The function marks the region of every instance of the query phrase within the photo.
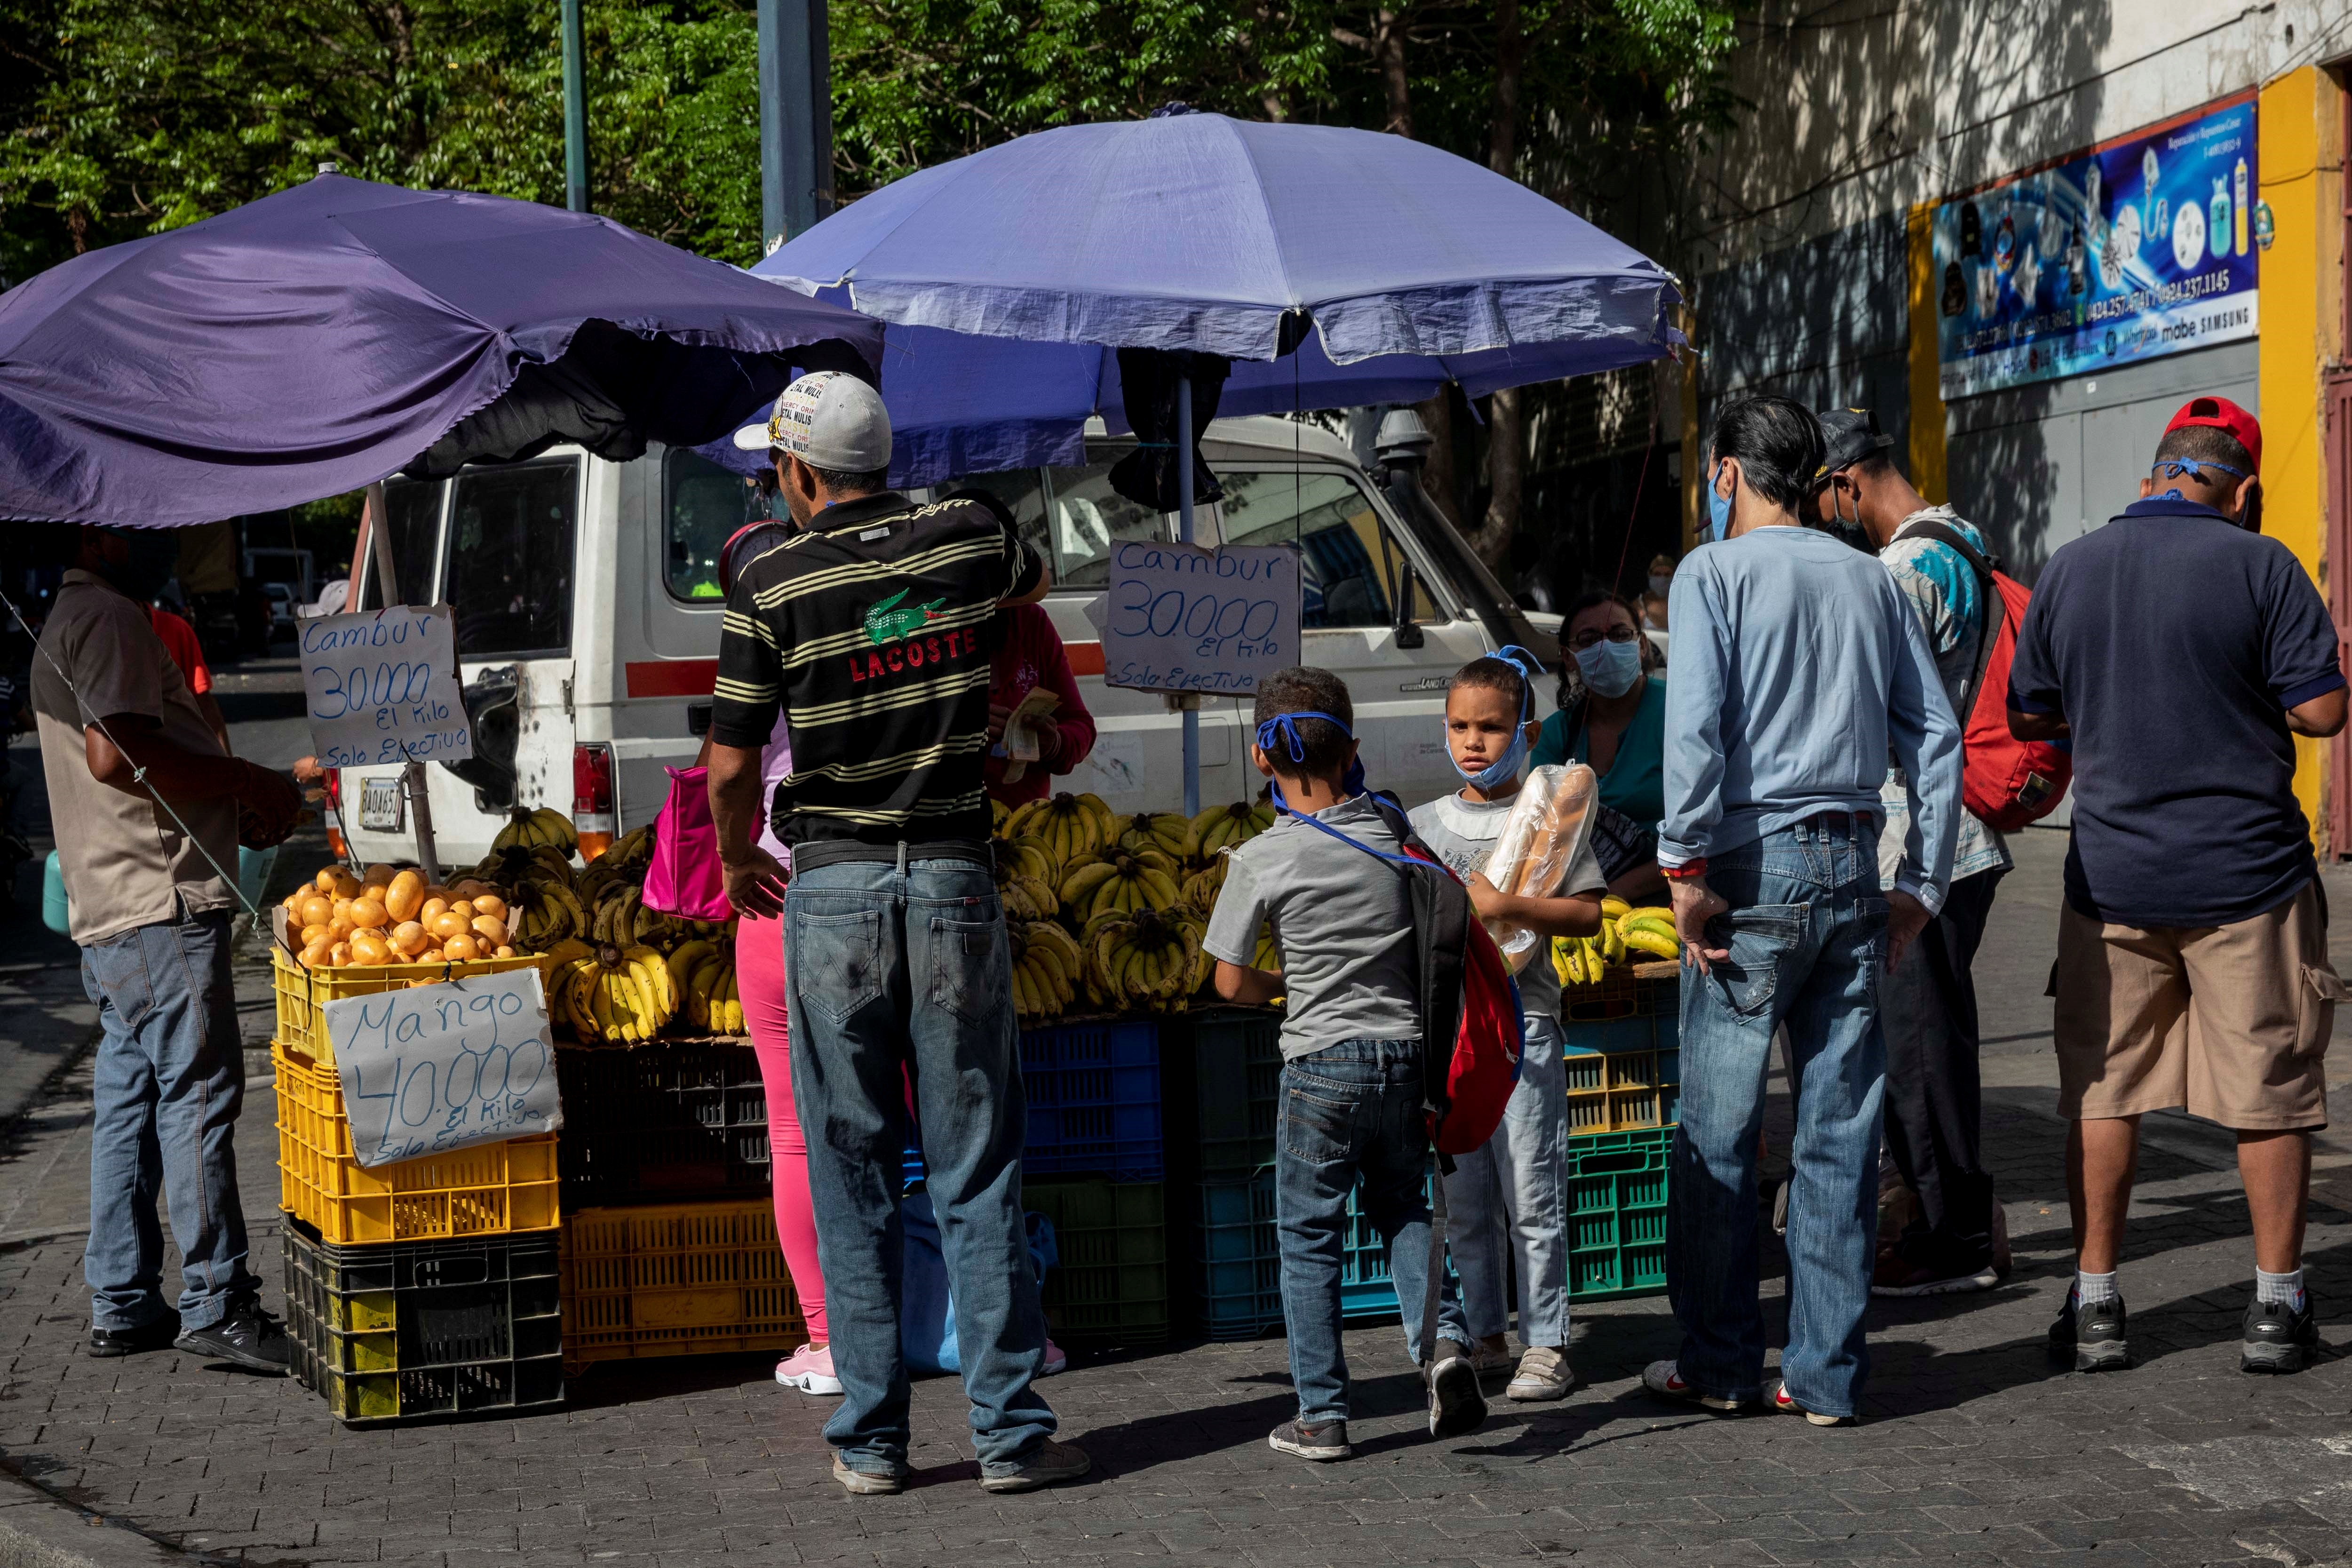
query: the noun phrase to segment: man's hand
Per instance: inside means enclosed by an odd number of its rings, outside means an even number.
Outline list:
[[[1711,973],[1710,963],[1728,960],[1728,949],[1710,946],[1706,928],[1712,919],[1728,910],[1728,903],[1708,887],[1704,878],[1668,879],[1676,934],[1684,943],[1685,965],[1695,965],[1702,974]]]
[[[1893,889],[1886,896],[1889,906],[1886,968],[1890,973],[1896,969],[1905,954],[1932,917],[1918,899],[1907,891]]]
[[[1013,710],[992,701],[988,705],[988,716],[986,731],[988,740],[992,747],[1001,741]]]
[[[725,888],[729,900],[737,913],[773,919],[782,916],[789,871],[771,855],[753,844],[741,858],[723,862]]]
[[[247,762],[236,797],[240,818],[240,842],[263,848],[285,841],[298,823],[302,807],[301,790],[285,775]]]

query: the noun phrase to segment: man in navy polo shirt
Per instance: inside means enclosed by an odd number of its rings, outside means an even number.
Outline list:
[[[2298,1371],[2319,1342],[2301,1266],[2311,1130],[2326,1125],[2323,1057],[2343,986],[2327,960],[2326,913],[2306,820],[2294,795],[2294,736],[2333,737],[2347,722],[2347,691],[2332,619],[2311,579],[2284,544],[2261,537],[2260,425],[2227,399],[2197,397],[2168,424],[2141,499],[2104,527],[2060,549],[2044,569],[2020,631],[2008,696],[2010,728],[2021,740],[2073,739],[2075,798],[2053,991],[2062,1112],[2073,1121],[2067,1160],[2078,1273],[2050,1338],[2084,1372],[2126,1366],[2126,1313],[2115,1279],[2143,1112],[2175,1107],[2235,1130],[2256,1247],[2256,1293],[2243,1321],[2242,1370]]]

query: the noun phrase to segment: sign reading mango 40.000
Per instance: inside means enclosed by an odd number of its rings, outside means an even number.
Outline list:
[[[401,606],[376,611],[323,616],[299,622],[299,637],[312,741],[319,763],[330,767],[364,766],[417,761],[463,761],[473,754],[468,717],[464,707],[449,616],[446,610]]]
[[[1107,685],[1175,692],[1253,693],[1260,679],[1300,662],[1300,554],[1290,546],[1230,546],[1216,548],[1174,543],[1126,542],[1113,547],[1108,564],[1108,591],[1099,608]]]
[[[353,1158],[369,1167],[517,1137],[559,1131],[562,1123],[544,994],[537,967],[526,968],[329,1002],[322,1010],[334,1052],[349,1121]]]

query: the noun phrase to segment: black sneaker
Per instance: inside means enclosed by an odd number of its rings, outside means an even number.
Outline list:
[[[1484,1424],[1487,1412],[1473,1355],[1468,1347],[1451,1340],[1439,1340],[1436,1357],[1428,1373],[1429,1405],[1429,1431],[1433,1437],[1446,1438],[1475,1431]]]
[[[232,1298],[226,1317],[206,1328],[184,1331],[175,1342],[175,1349],[211,1362],[225,1362],[255,1372],[281,1376],[288,1371],[289,1345],[282,1325],[260,1306],[257,1297],[248,1294]]]
[[[2289,1373],[2302,1370],[2311,1361],[2320,1343],[2312,1296],[2306,1289],[2304,1307],[2298,1311],[2281,1302],[2251,1301],[2242,1321],[2242,1372],[2252,1373]]]
[[[2071,1289],[2048,1335],[2054,1353],[2072,1352],[2075,1371],[2089,1372],[2126,1369],[2131,1364],[2126,1340],[2126,1312],[2121,1298],[2086,1305],[2077,1302]]]
[[[177,1312],[167,1310],[164,1315],[145,1325],[129,1329],[91,1326],[86,1353],[94,1358],[115,1358],[170,1348],[178,1337],[180,1325]]]
[[[1317,1462],[1331,1462],[1349,1459],[1353,1455],[1345,1420],[1330,1420],[1311,1426],[1300,1420],[1288,1421],[1269,1433],[1269,1445],[1274,1450]]]

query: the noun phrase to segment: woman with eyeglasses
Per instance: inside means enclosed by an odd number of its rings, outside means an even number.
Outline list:
[[[1662,896],[1665,886],[1654,858],[1656,824],[1664,816],[1663,775],[1665,700],[1665,676],[1631,605],[1612,594],[1592,591],[1570,605],[1560,637],[1569,657],[1563,665],[1556,712],[1545,721],[1531,758],[1535,764],[1585,762],[1601,776],[1600,814],[1594,824],[1595,847],[1612,892],[1636,904]]]

